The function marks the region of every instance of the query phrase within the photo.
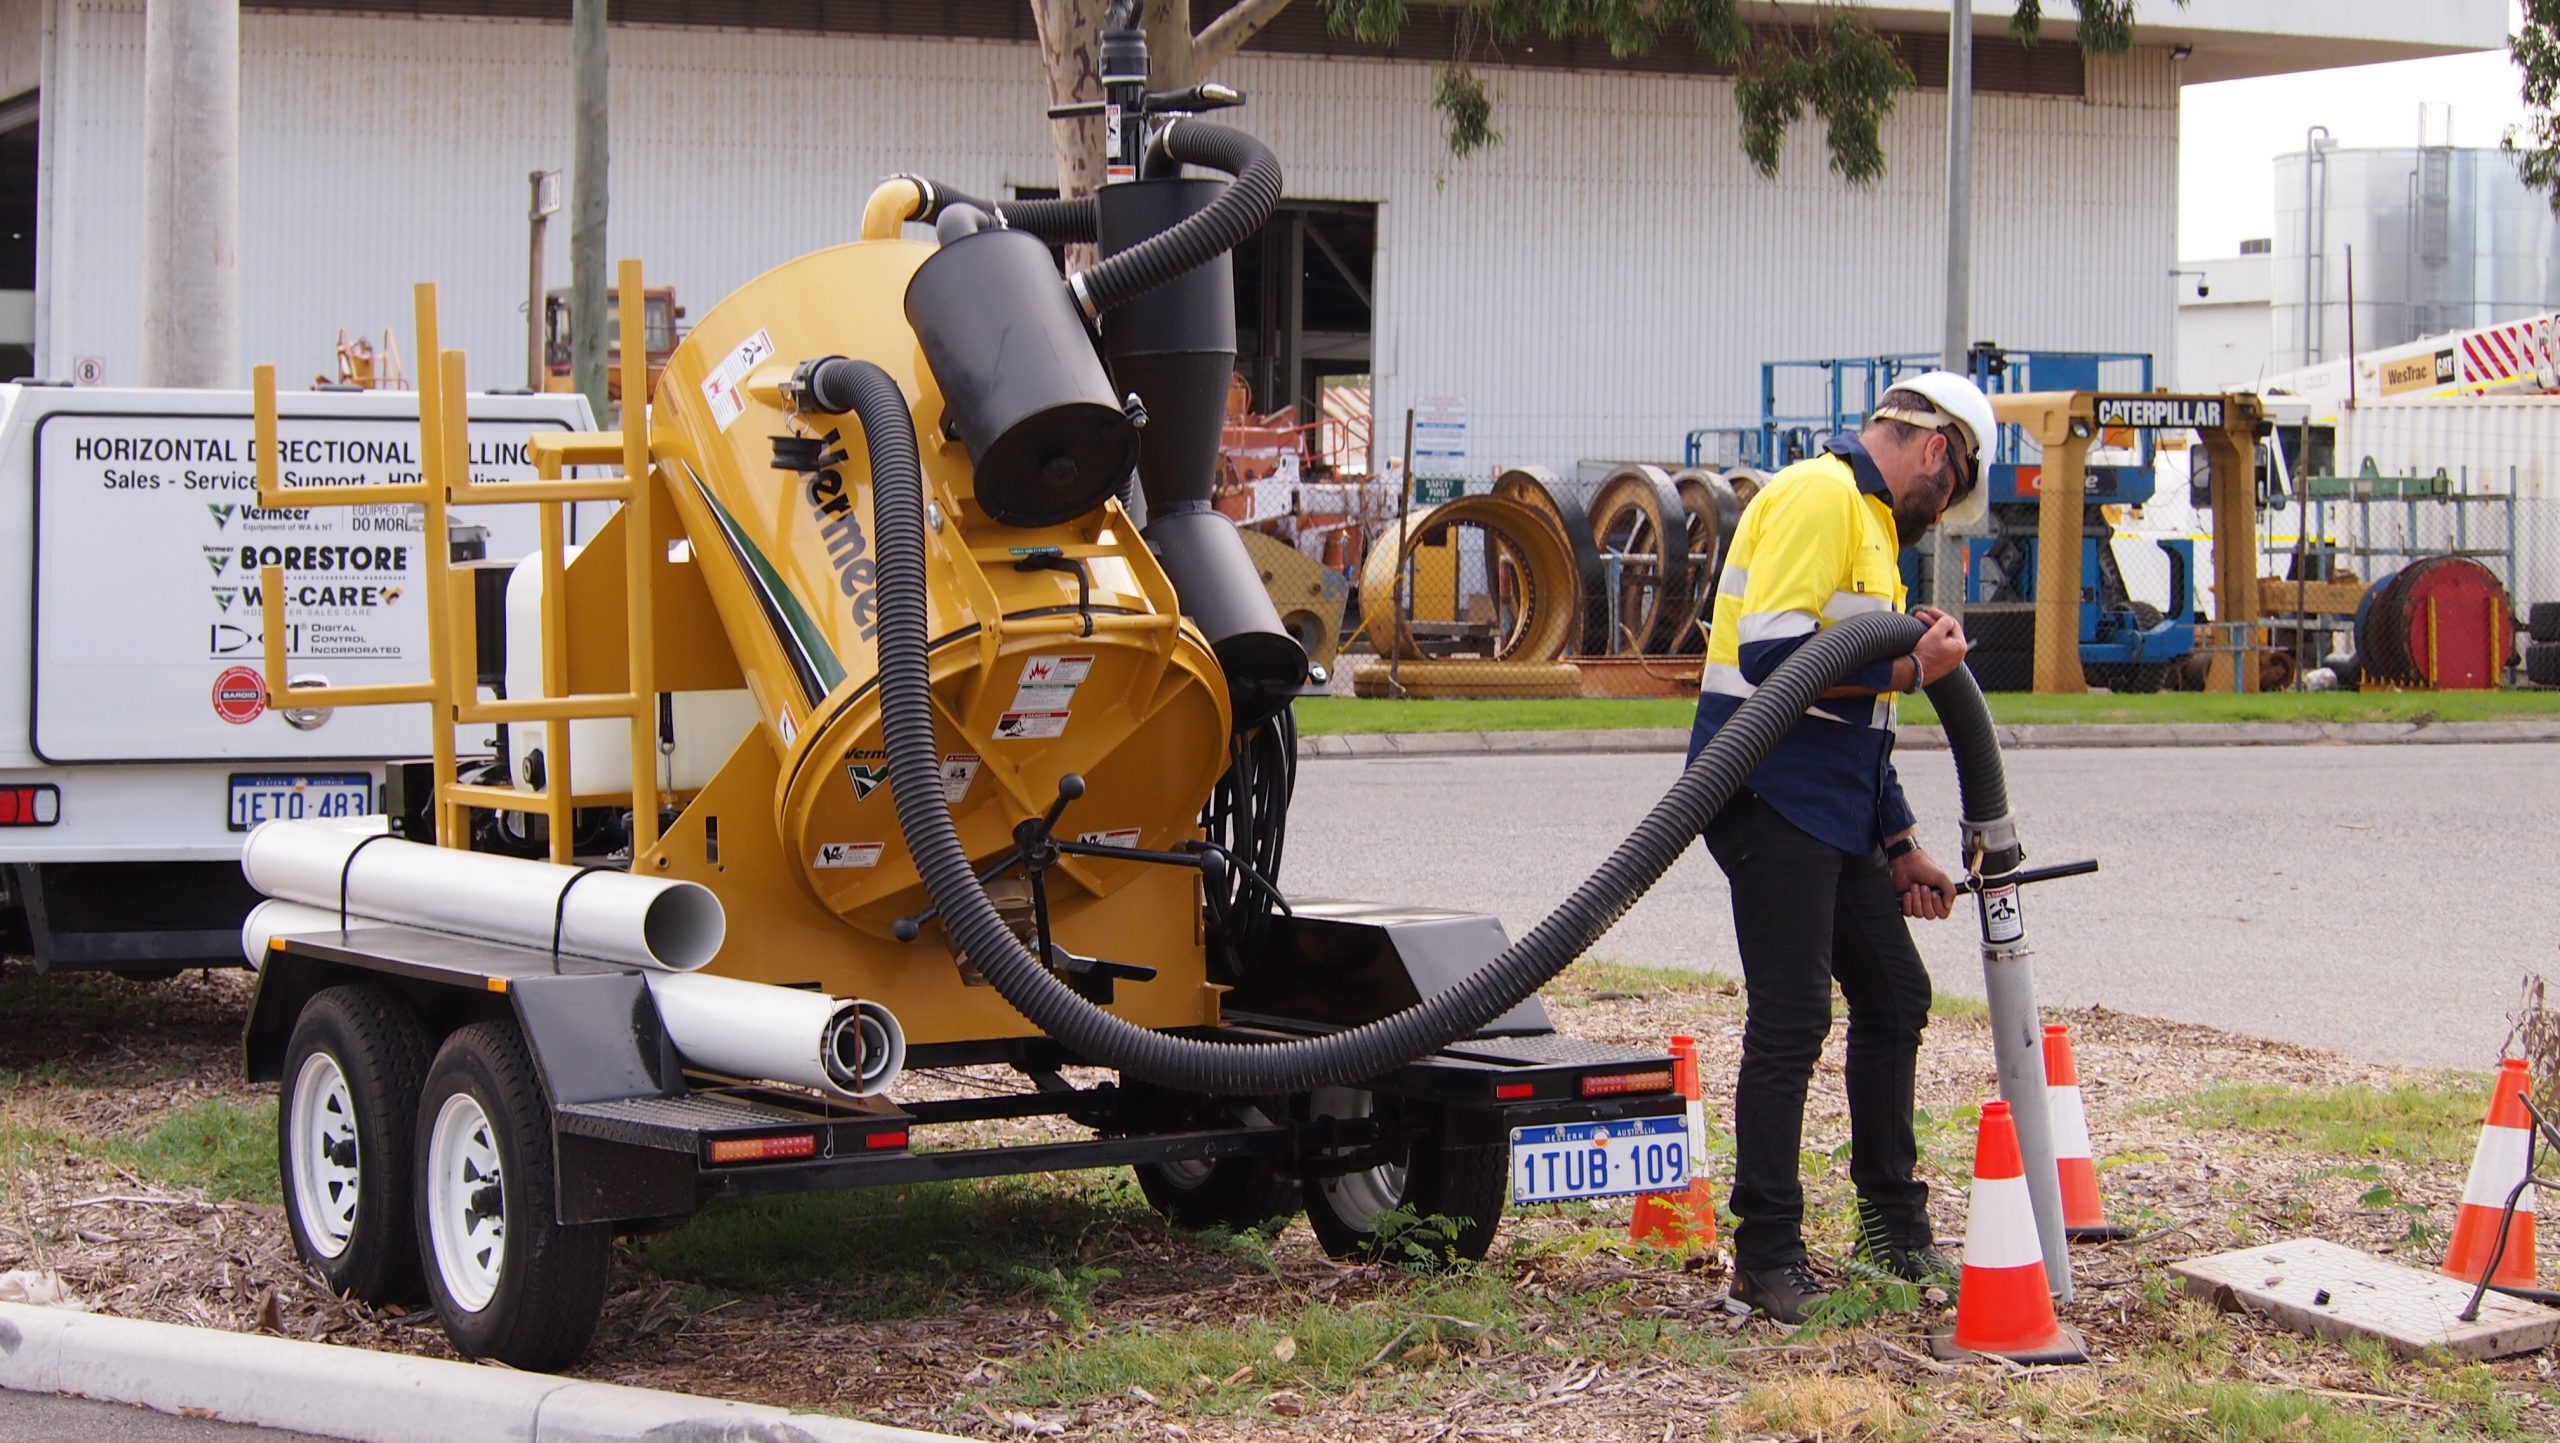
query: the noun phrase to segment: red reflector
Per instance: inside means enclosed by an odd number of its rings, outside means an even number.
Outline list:
[[[1494,1095],[1499,1100],[1513,1100],[1531,1097],[1534,1092],[1534,1085],[1526,1082],[1497,1084],[1494,1089]]]
[[[1634,1093],[1672,1091],[1675,1085],[1675,1076],[1670,1068],[1632,1073],[1588,1076],[1580,1080],[1581,1095],[1586,1098]]]
[[[909,1136],[905,1130],[893,1132],[884,1132],[869,1134],[864,1139],[864,1144],[867,1150],[902,1150],[908,1146]]]
[[[814,1132],[770,1137],[738,1139],[714,1139],[709,1146],[709,1160],[715,1166],[761,1161],[811,1158],[817,1153],[817,1139]]]

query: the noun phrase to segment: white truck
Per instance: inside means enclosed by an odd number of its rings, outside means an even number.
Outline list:
[[[45,968],[168,974],[191,966],[239,964],[239,923],[256,898],[238,872],[244,832],[267,817],[352,815],[381,809],[387,763],[427,751],[423,707],[272,710],[264,697],[259,567],[282,565],[293,619],[285,647],[293,681],[320,686],[415,680],[425,675],[424,545],[453,546],[456,558],[514,559],[533,550],[533,507],[458,508],[448,537],[422,537],[416,507],[261,508],[256,497],[249,393],[0,385],[0,742],[0,946]],[[399,481],[419,470],[416,395],[399,391],[318,391],[282,397],[278,451],[286,485]],[[476,479],[531,479],[524,442],[535,432],[593,428],[581,396],[487,394],[469,398],[471,468]]]

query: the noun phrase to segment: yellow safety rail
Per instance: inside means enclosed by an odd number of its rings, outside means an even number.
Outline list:
[[[545,815],[552,861],[571,861],[574,804],[569,723],[575,720],[624,720],[630,727],[632,846],[635,858],[656,845],[659,831],[651,548],[654,534],[646,382],[629,376],[634,364],[645,366],[644,307],[620,307],[623,418],[619,432],[537,435],[529,444],[537,481],[475,483],[468,469],[468,405],[463,352],[439,350],[435,287],[416,285],[422,478],[416,483],[283,488],[277,458],[277,410],[274,367],[260,364],[254,372],[258,496],[262,506],[417,505],[424,513],[429,679],[422,683],[297,689],[288,682],[281,567],[260,569],[268,705],[306,707],[424,703],[430,706],[437,842],[467,848],[472,808]],[[484,701],[477,694],[473,588],[451,565],[446,516],[454,504],[530,504],[539,506],[539,560],[542,570],[543,697]],[[581,501],[616,501],[622,508],[628,598],[626,691],[569,695],[564,506]],[[461,725],[529,722],[545,726],[546,774],[542,788],[463,784],[458,777],[456,731]],[[640,263],[626,260],[618,269],[619,295],[642,296]],[[622,475],[562,480],[567,467],[609,465],[618,460]]]

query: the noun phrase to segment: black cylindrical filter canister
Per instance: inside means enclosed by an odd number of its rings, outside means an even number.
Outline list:
[[[1028,527],[1058,524],[1094,510],[1116,491],[1136,460],[1137,429],[1122,408],[1046,246],[1022,231],[988,229],[953,236],[917,270],[905,294],[904,309],[946,403],[946,416],[972,457],[977,503],[1000,523]]]
[[[1237,345],[1232,257],[1225,253],[1103,314],[1103,351],[1118,389],[1139,395],[1148,409],[1149,423],[1141,434],[1138,469],[1150,515],[1211,499],[1217,479],[1226,401]],[[1229,186],[1226,180],[1161,179],[1107,186],[1097,193],[1099,249],[1106,258],[1134,247],[1202,211]]]

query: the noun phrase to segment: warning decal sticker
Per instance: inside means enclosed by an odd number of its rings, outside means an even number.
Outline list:
[[[1062,735],[1069,720],[1069,713],[1063,710],[1046,711],[1010,711],[1001,716],[993,735],[998,740],[1057,738]]]
[[[865,869],[877,867],[884,849],[884,844],[873,842],[849,843],[821,843],[812,864],[815,869]]]

